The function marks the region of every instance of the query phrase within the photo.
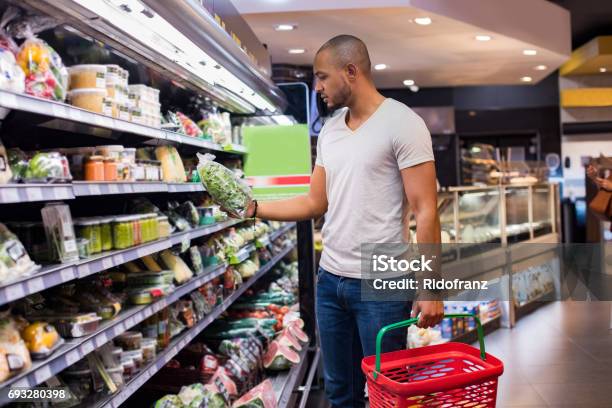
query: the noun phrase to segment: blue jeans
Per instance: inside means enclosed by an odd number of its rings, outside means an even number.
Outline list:
[[[317,323],[320,336],[326,395],[334,408],[365,407],[364,389],[366,380],[361,369],[361,361],[364,356],[374,355],[376,337],[380,328],[389,324],[408,319],[411,311],[411,303],[406,301],[361,301],[361,280],[338,276],[319,268],[317,275],[316,310]],[[382,352],[388,352],[406,348],[406,330],[400,329],[388,332],[383,339]]]

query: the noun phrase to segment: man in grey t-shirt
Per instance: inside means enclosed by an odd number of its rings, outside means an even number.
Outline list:
[[[333,407],[364,407],[364,377],[359,366],[363,356],[374,354],[376,334],[381,327],[418,314],[420,328],[436,325],[443,318],[443,303],[438,301],[418,301],[413,305],[407,302],[365,301],[361,298],[361,243],[405,242],[405,221],[408,205],[416,219],[418,243],[440,244],[440,227],[437,212],[436,178],[430,135],[422,119],[406,106],[379,93],[372,80],[370,59],[365,44],[354,36],[342,35],[333,38],[323,45],[317,53],[314,64],[317,91],[330,110],[339,110],[326,123],[319,135],[316,162],[308,195],[280,201],[252,203],[246,215],[280,221],[305,220],[325,216],[323,231],[324,248],[317,277],[316,311],[323,358],[326,393]],[[406,348],[405,332],[397,330],[384,337],[383,352]]]

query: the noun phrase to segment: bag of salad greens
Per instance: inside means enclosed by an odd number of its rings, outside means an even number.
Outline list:
[[[252,199],[252,194],[250,189],[242,180],[238,179],[233,171],[214,161],[215,156],[210,154],[198,154],[197,154],[199,161],[197,168],[200,179],[207,191],[215,202],[228,212],[235,217],[243,218],[245,214],[249,204]]]

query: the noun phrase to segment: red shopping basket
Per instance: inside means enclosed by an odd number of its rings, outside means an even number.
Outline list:
[[[397,351],[381,354],[381,341],[386,332],[416,323],[419,319],[410,319],[383,327],[378,333],[376,341],[376,355],[365,357],[362,361],[362,369],[366,377],[371,408],[395,408],[424,407],[441,408],[482,408],[496,407],[497,379],[503,372],[503,362],[485,352],[483,329],[480,321],[476,316],[469,314],[449,314],[445,317],[475,318],[481,351],[467,344],[453,342],[437,345]]]

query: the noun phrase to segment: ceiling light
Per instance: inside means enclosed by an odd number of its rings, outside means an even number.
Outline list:
[[[287,51],[291,54],[301,54],[305,53],[305,49],[301,48],[292,48],[294,49],[290,49]]]
[[[274,27],[276,31],[291,31],[297,28],[297,26],[296,25],[288,24],[279,24]]]
[[[524,82],[531,82],[532,80],[532,78],[528,76],[523,76],[525,77],[521,77],[521,81]]]
[[[493,38],[491,36],[487,35],[476,35],[475,38],[477,41],[481,41],[486,42],[484,41],[489,41]]]
[[[413,85],[408,88],[413,92],[417,92],[419,91],[419,87],[417,85]]]
[[[415,18],[414,21],[416,24],[423,25],[430,25],[432,22],[431,18],[427,17],[421,17],[419,18]]]
[[[406,79],[408,80],[404,80],[403,83],[406,86],[411,86],[415,84],[415,81],[411,79]]]
[[[524,51],[523,49],[523,54],[527,56],[533,56],[537,55],[537,50],[531,49],[525,49]]]
[[[607,68],[603,67],[600,67],[599,70],[600,73],[604,73],[607,72]]]
[[[387,68],[387,65],[382,63],[380,64],[376,64],[374,67],[375,70],[383,70]]]
[[[538,65],[534,67],[535,70],[542,71],[547,69],[547,66],[545,65]]]

